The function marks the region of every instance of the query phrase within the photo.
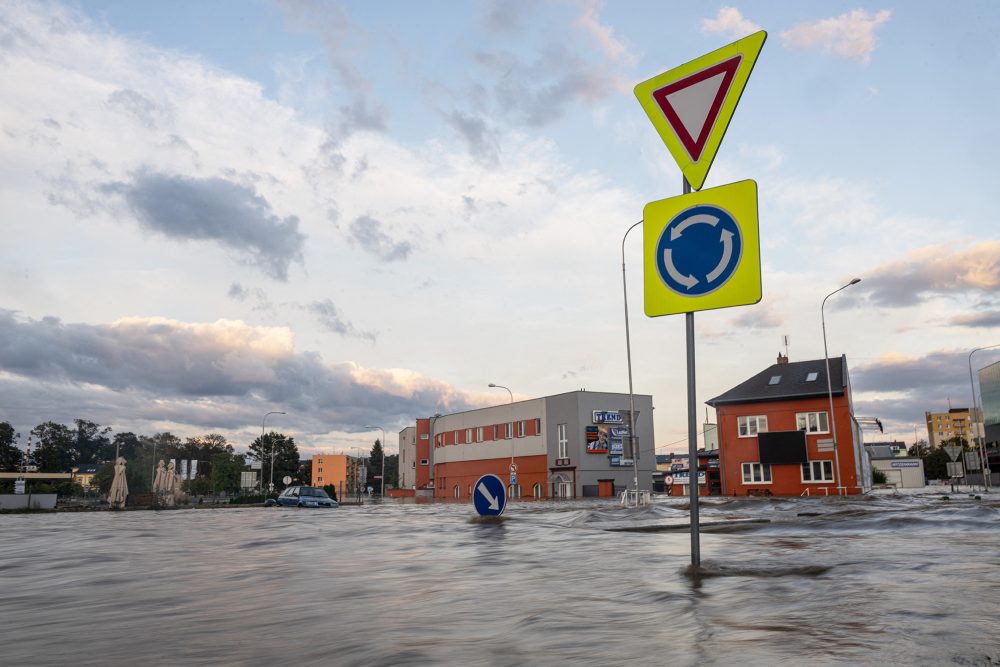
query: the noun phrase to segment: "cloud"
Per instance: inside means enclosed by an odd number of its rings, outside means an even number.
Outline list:
[[[237,253],[275,279],[287,281],[289,265],[294,261],[301,262],[305,236],[298,231],[299,221],[295,215],[280,218],[273,213],[270,204],[252,188],[218,178],[196,178],[146,171],[136,173],[131,182],[110,182],[99,187],[101,192],[122,197],[128,209],[144,227],[174,239],[214,241]]]
[[[981,292],[988,296],[1000,288],[1000,241],[982,241],[964,249],[954,250],[950,244],[929,246],[910,251],[904,258],[883,264],[865,275],[859,287],[875,304],[890,307],[900,307],[916,305],[934,296],[953,295]]]
[[[623,60],[630,63],[635,63],[635,58],[621,41],[615,37],[613,28],[600,22],[599,13],[604,4],[602,0],[588,0],[583,3],[581,15],[576,20],[577,25],[594,38],[605,57],[609,60],[614,61]]]
[[[118,89],[109,95],[107,101],[108,106],[113,110],[121,112],[137,121],[146,128],[152,130],[163,124],[171,124],[174,112],[170,105],[159,105],[137,91],[129,89]]]
[[[304,307],[314,315],[326,330],[347,337],[353,337],[365,339],[374,342],[376,338],[376,333],[367,331],[359,331],[353,324],[342,317],[335,305],[330,299],[316,300]]]
[[[294,414],[297,428],[312,433],[358,429],[367,424],[405,425],[421,415],[462,410],[477,405],[476,400],[443,383],[407,369],[370,369],[348,362],[327,364],[318,353],[297,351],[291,331],[283,327],[254,327],[239,321],[220,320],[212,323],[186,323],[165,318],[127,317],[108,324],[64,323],[57,318],[25,319],[8,310],[0,310],[0,391],[11,397],[10,387],[29,385],[44,388],[44,395],[62,397],[51,404],[46,418],[64,422],[79,416],[83,409],[101,411],[100,420],[106,423],[132,417],[131,409],[141,407],[143,416],[152,421],[175,420],[191,424],[191,407],[197,407],[204,427],[237,428],[257,423],[262,409],[278,405]]]
[[[1000,310],[994,310],[992,311],[972,314],[960,315],[953,318],[950,323],[956,326],[979,328],[996,328],[1000,327]]]
[[[784,321],[778,310],[770,303],[762,303],[751,307],[741,309],[741,313],[732,320],[733,327],[737,328],[760,329],[770,329],[780,327]]]
[[[242,302],[248,298],[250,294],[250,290],[237,282],[231,284],[227,294],[231,299]]]
[[[382,223],[378,220],[367,215],[363,215],[356,219],[350,226],[350,239],[369,252],[386,261],[404,260],[408,258],[413,248],[409,241],[395,241],[382,230]]]
[[[494,0],[486,17],[485,22],[486,28],[491,31],[504,34],[510,34],[518,31],[523,25],[522,17],[533,4],[530,0]]]
[[[810,23],[801,23],[782,33],[781,37],[784,47],[791,49],[820,49],[826,53],[867,63],[876,46],[875,32],[878,27],[888,22],[892,14],[892,10],[882,10],[872,15],[862,9],[855,9],[839,16]]]
[[[761,30],[761,26],[745,18],[737,8],[729,6],[722,6],[714,19],[701,19],[701,31],[706,34],[722,34],[734,39],[738,39]]]
[[[489,130],[484,120],[477,116],[468,115],[457,110],[447,115],[446,120],[460,135],[464,139],[470,155],[483,165],[489,167],[496,167],[499,163],[499,148],[496,138]]]

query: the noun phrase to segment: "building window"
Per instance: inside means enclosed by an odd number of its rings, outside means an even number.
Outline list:
[[[510,439],[512,436],[512,422],[508,422],[504,424],[504,439]]]
[[[317,472],[320,473],[324,472],[323,471],[323,468],[321,467],[319,467]]]
[[[812,382],[817,380],[818,376],[818,372],[810,372],[807,374],[806,381],[808,382]]]
[[[482,442],[484,439],[484,431],[483,427],[477,427],[476,440],[478,442]]]
[[[739,437],[755,437],[760,432],[768,432],[767,420],[766,416],[761,415],[759,416],[742,416],[738,417],[738,425]]]
[[[558,451],[557,458],[563,459],[568,458],[568,451],[567,424],[557,424],[557,433]]]
[[[771,483],[771,471],[770,464],[750,463],[742,463],[743,484],[767,484]]]
[[[542,498],[542,486],[540,483],[536,483],[533,487],[533,498]]]
[[[473,442],[473,429],[471,428],[467,428],[466,431],[466,438],[465,442],[470,443],[468,442]]]
[[[517,437],[521,438],[525,437],[526,431],[526,423],[523,419],[517,422]]]
[[[497,440],[499,439],[498,432],[498,425],[493,425],[492,430],[493,434],[492,438],[493,440]]]
[[[456,498],[460,498],[460,487],[456,484],[453,488],[453,497]]]
[[[420,459],[420,465],[424,465],[422,466],[428,465],[428,459]]]
[[[780,383],[781,377],[780,375],[774,375],[776,376],[771,376],[768,384],[771,385],[776,385]]]
[[[318,482],[322,482],[323,480],[322,476],[318,477],[317,480]]]
[[[514,498],[521,498],[521,488],[519,484],[509,485],[508,492],[508,497],[513,499]]]
[[[324,463],[323,462],[323,459],[321,458],[316,461],[320,464]]]
[[[420,435],[420,439],[423,440],[428,440],[429,438],[429,434],[425,433],[423,433]]]
[[[829,433],[828,412],[821,412],[797,413],[796,417],[798,430],[803,430],[809,433]]]
[[[801,464],[803,482],[834,482],[833,467],[833,462],[828,460],[817,460],[815,461],[808,461]]]
[[[541,419],[537,417],[534,421],[534,431],[535,435],[541,435],[542,432],[541,427]]]

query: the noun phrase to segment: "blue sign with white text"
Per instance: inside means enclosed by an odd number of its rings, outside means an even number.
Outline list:
[[[504,512],[506,504],[506,491],[504,483],[497,475],[487,474],[479,478],[473,487],[473,499],[475,508],[480,516],[498,516]]]

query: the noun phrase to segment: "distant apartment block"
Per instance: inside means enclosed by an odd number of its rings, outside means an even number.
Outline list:
[[[967,442],[971,442],[972,432],[970,425],[970,413],[969,408],[951,408],[947,412],[939,413],[925,412],[928,435],[928,443],[931,448],[939,448],[944,442],[956,437],[961,437]]]

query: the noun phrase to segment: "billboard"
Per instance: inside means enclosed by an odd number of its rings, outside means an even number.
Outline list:
[[[609,426],[589,426],[585,427],[586,451],[589,454],[608,454],[610,445],[610,431]]]

